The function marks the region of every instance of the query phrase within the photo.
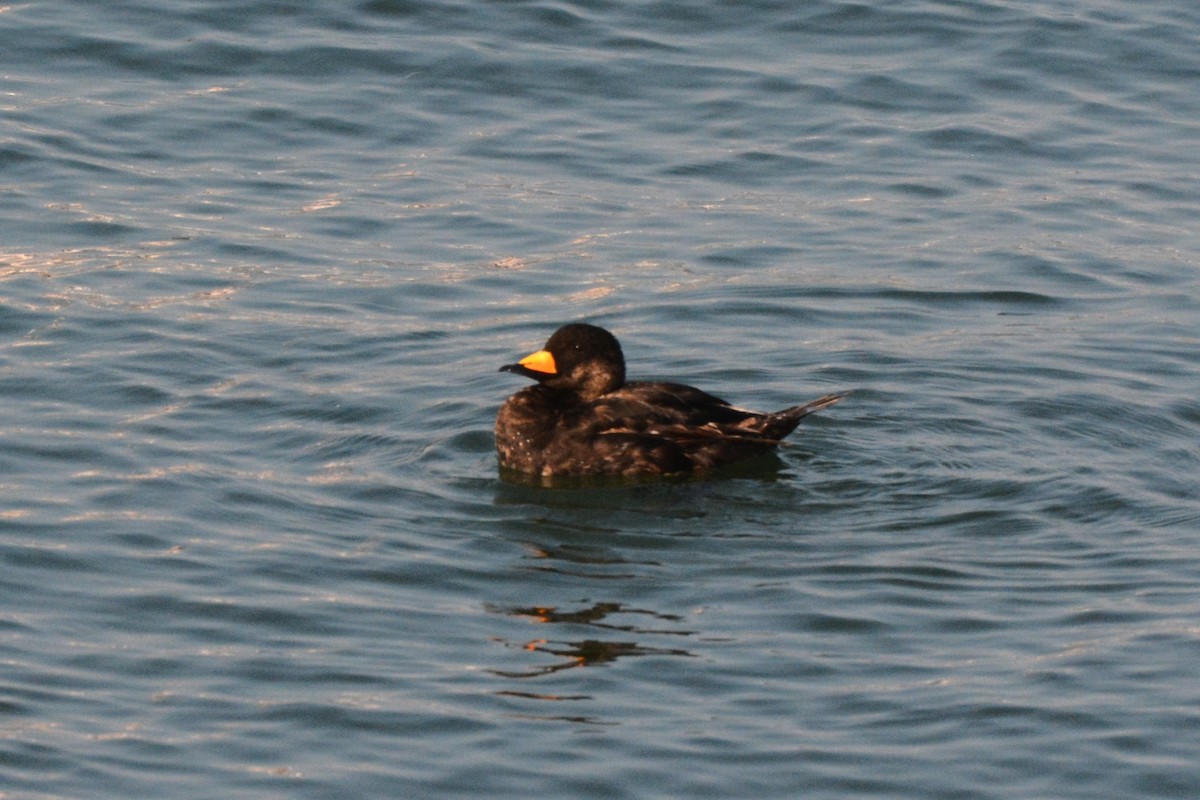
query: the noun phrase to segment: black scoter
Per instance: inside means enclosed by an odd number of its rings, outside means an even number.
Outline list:
[[[538,476],[636,476],[702,473],[722,465],[768,452],[795,429],[804,416],[837,403],[845,395],[833,394],[773,413],[761,413],[738,408],[702,390],[679,383],[625,380],[625,362],[619,342],[606,329],[578,322],[558,328],[543,348],[518,362],[499,368],[538,381],[507,399],[498,414],[494,431],[500,467]]]

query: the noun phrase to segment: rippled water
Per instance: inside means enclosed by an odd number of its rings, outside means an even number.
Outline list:
[[[18,797],[419,797],[1194,798],[1200,790],[1200,398],[1200,157],[1200,13],[1188,2],[681,4],[404,2],[215,4],[197,1],[1,5],[0,384],[0,795]],[[853,395],[803,426],[776,461],[709,482],[547,492],[499,481],[490,431],[496,408],[522,381],[496,372],[572,318],[605,324],[621,336],[633,376],[687,380],[744,405],[770,410],[839,390]]]

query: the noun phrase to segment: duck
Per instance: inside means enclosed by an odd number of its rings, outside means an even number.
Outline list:
[[[768,413],[745,410],[693,386],[667,381],[627,381],[624,353],[616,337],[603,327],[577,321],[558,328],[539,351],[498,369],[536,381],[507,398],[498,412],[494,432],[500,470],[544,478],[569,477],[634,477],[708,474],[719,467],[773,451],[809,415],[840,402],[846,394],[828,394],[807,403]]]

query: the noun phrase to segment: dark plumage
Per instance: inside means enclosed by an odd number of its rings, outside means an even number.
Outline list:
[[[552,335],[543,349],[501,369],[534,379],[539,383],[515,393],[501,407],[494,427],[500,467],[539,476],[634,476],[703,472],[741,459],[769,452],[797,427],[803,416],[837,403],[844,395],[835,394],[773,413],[760,413],[738,408],[697,388],[677,383],[641,381],[626,382],[623,352],[613,334],[596,326],[579,323],[563,326]]]

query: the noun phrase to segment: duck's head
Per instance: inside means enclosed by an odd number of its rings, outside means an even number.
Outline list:
[[[522,359],[518,363],[502,366],[499,370],[519,374],[533,379],[546,386],[576,393],[584,400],[593,400],[622,386],[625,380],[625,365],[622,351],[615,337],[603,328],[583,323],[572,323],[559,328],[549,339],[544,348]]]

